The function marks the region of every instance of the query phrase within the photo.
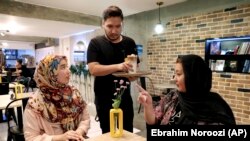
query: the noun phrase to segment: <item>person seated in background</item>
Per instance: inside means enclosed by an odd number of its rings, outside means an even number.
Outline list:
[[[14,80],[17,82],[20,82],[22,84],[27,85],[28,81],[28,77],[32,77],[31,76],[29,69],[25,66],[27,65],[22,65],[22,59],[18,59],[17,61],[16,59],[16,66],[15,64],[16,68],[16,72],[15,72],[17,76],[18,77]]]
[[[86,103],[83,99],[79,91],[74,87],[69,85],[70,73],[66,56],[48,55],[43,59],[41,60],[35,71],[34,78],[38,86],[38,90],[29,99],[23,115],[24,123],[24,135],[26,141],[67,141],[72,140],[81,141],[85,139],[82,137],[86,135],[90,127],[90,118]]]
[[[174,78],[176,82],[177,90],[173,90],[171,91],[161,99],[158,105],[154,107],[152,105],[152,98],[149,93],[142,88],[137,84],[140,93],[138,97],[138,101],[144,106],[144,117],[148,125],[174,125],[183,124],[206,125],[232,125],[236,124],[235,119],[233,113],[231,109],[225,100],[218,94],[210,91],[212,84],[212,73],[209,67],[201,57],[197,55],[185,55],[178,58],[176,62],[175,69],[175,76]]]

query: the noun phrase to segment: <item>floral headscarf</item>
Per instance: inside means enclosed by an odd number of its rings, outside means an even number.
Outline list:
[[[48,55],[40,62],[38,66],[34,75],[35,80],[39,89],[39,91],[30,99],[28,103],[28,107],[32,108],[36,112],[37,112],[47,120],[53,123],[60,122],[64,131],[65,132],[69,130],[75,130],[80,122],[82,116],[80,116],[86,105],[81,96],[79,91],[73,87],[63,84],[58,83],[57,79],[58,69],[61,60],[67,60],[65,56],[60,56]]]

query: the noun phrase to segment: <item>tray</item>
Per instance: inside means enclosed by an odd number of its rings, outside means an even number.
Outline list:
[[[149,71],[136,71],[138,72],[131,74],[133,73],[122,72],[118,72],[111,74],[117,77],[141,77],[142,76],[151,74],[151,72]]]

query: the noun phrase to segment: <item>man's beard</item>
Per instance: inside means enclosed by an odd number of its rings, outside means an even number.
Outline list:
[[[105,34],[108,40],[112,42],[115,41],[116,41],[121,38],[120,37],[121,34],[118,35],[117,38],[110,38],[110,36],[108,36],[108,35],[105,31]],[[115,35],[115,37],[116,37],[116,36]]]

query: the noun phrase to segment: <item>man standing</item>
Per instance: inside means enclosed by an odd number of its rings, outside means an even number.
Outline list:
[[[5,66],[5,57],[3,52],[1,48],[0,49],[0,72],[2,72],[2,71]]]
[[[126,81],[130,81],[128,79],[124,78],[117,78],[111,74],[118,71],[128,72],[127,71],[132,69],[132,67],[129,63],[123,62],[127,55],[133,54],[137,54],[136,45],[134,40],[121,34],[122,30],[123,19],[123,15],[122,11],[119,7],[115,6],[109,6],[103,13],[102,26],[105,32],[105,35],[95,37],[90,41],[87,53],[87,61],[90,73],[95,76],[94,88],[95,96],[95,101],[96,109],[102,131],[102,133],[110,132],[109,117],[109,112],[112,107],[113,100],[114,98],[114,94],[116,91],[115,87],[114,80],[118,80],[122,79]],[[123,94],[120,107],[123,111],[123,123],[124,129],[128,131],[133,132],[133,119],[134,115],[132,98],[130,94],[130,85]],[[134,80],[136,79],[131,79],[131,81]]]

